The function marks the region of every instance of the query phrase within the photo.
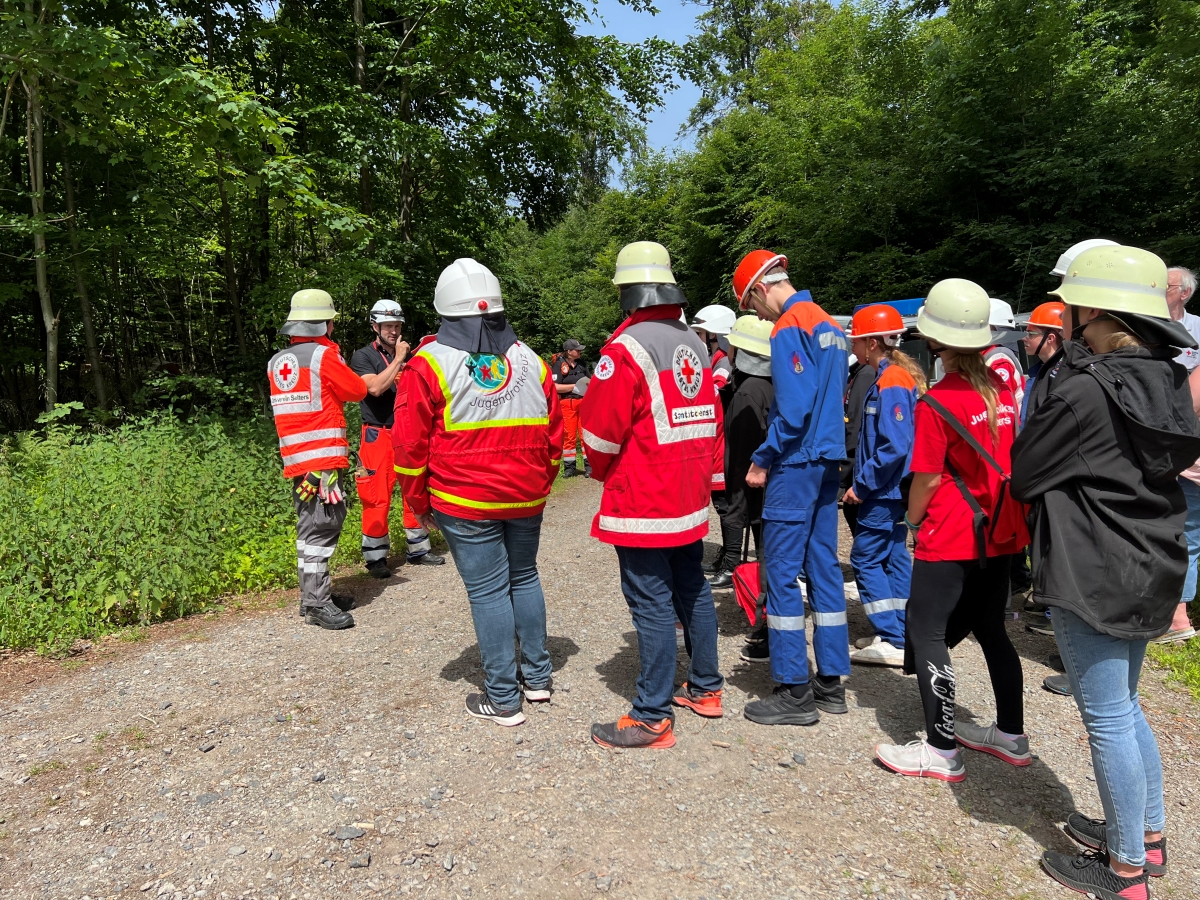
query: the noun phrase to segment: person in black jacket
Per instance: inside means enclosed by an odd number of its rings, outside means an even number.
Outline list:
[[[864,401],[877,376],[875,368],[868,364],[855,361],[851,363],[845,398],[846,444],[847,461],[842,464],[840,475],[840,493],[844,495],[852,485],[855,460],[863,414]],[[857,535],[858,504],[843,504],[842,509],[844,517],[852,536]]]
[[[1034,600],[1051,608],[1055,637],[1088,734],[1104,819],[1092,819],[1073,812],[1067,819],[1067,832],[1084,846],[1103,851],[1074,857],[1049,851],[1042,858],[1048,874],[1072,889],[1112,900],[1147,897],[1147,876],[1166,873],[1162,768],[1156,741],[1139,704],[1137,685],[1148,640],[1167,631],[1182,589],[1188,559],[1183,533],[1187,506],[1176,476],[1200,454],[1200,431],[1184,369],[1172,361],[1179,348],[1196,347],[1196,341],[1166,311],[1167,266],[1154,254],[1132,247],[1108,246],[1086,250],[1075,259],[1054,295],[1068,305],[1063,315],[1064,334],[1069,334],[1055,377],[1029,417],[1013,449],[1012,496],[1031,505]]]

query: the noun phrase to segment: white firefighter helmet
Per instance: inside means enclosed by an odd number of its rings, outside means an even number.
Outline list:
[[[1065,276],[1073,260],[1084,251],[1097,247],[1108,246],[1118,246],[1117,242],[1106,239],[1089,239],[1074,244],[1059,257],[1055,266],[1049,274],[1061,277]]]
[[[1002,330],[1015,330],[1016,326],[1015,320],[1011,305],[1005,301],[995,298],[990,298],[990,305],[989,324],[993,329]]]
[[[736,319],[736,314],[726,306],[715,304],[703,308],[697,313],[690,327],[696,329],[701,329],[715,335],[728,335],[734,326]]]
[[[460,258],[445,268],[440,275],[435,289],[434,306],[439,315],[451,317],[480,316],[504,311],[500,285],[498,280],[491,270],[472,258]]]
[[[405,322],[404,315],[400,304],[390,299],[381,299],[375,303],[370,312],[370,320],[373,325],[387,322]]]
[[[338,316],[331,296],[327,291],[316,289],[303,289],[292,294],[290,309],[286,322],[280,329],[280,333],[296,337],[320,337],[327,333],[326,323]]]
[[[990,312],[990,299],[982,287],[966,279],[952,278],[942,280],[933,286],[918,314],[917,330],[924,336],[953,349],[981,349],[993,344],[993,335],[989,324]]]

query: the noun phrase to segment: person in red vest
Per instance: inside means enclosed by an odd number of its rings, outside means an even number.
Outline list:
[[[292,338],[289,346],[273,355],[267,367],[273,414],[286,478],[293,479],[295,508],[297,515],[297,552],[301,594],[300,609],[307,623],[333,630],[347,628],[355,624],[349,611],[353,598],[333,595],[328,563],[335,550],[346,515],[345,474],[350,462],[343,405],[363,400],[367,393],[366,383],[347,366],[331,337],[336,312],[328,292],[310,289],[294,293],[288,319],[279,332]]]
[[[467,713],[505,727],[525,722],[521,699],[542,703],[551,699],[551,662],[546,647],[546,610],[537,561],[544,507],[560,465],[563,449],[563,416],[548,368],[536,353],[517,338],[505,316],[499,281],[488,268],[471,258],[457,259],[440,274],[433,303],[442,320],[435,340],[424,340],[402,373],[397,389],[394,429],[395,466],[405,501],[423,527],[441,529],[467,593],[484,671],[484,692],[466,696]],[[520,642],[521,668],[518,674],[515,641]]]
[[[674,745],[672,702],[706,717],[722,717],[723,678],[718,669],[716,614],[711,590],[703,575],[703,537],[707,535],[712,466],[719,415],[707,348],[680,317],[687,300],[675,282],[665,247],[646,241],[629,244],[618,253],[614,282],[620,289],[621,306],[630,315],[603,347],[580,411],[585,452],[604,488],[591,535],[616,547],[623,592],[637,632],[641,668],[632,709],[615,722],[593,724],[592,739],[601,746],[621,748],[667,748]],[[675,619],[684,625],[685,645],[692,659],[688,677],[678,691],[672,692],[676,660]]]

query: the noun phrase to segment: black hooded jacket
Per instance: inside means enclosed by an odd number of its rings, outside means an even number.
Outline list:
[[[1034,595],[1040,603],[1070,610],[1098,631],[1128,640],[1145,640],[1165,633],[1180,600],[1187,566],[1187,548],[1183,533],[1187,507],[1177,476],[1200,456],[1200,433],[1184,368],[1172,362],[1174,349],[1127,348],[1093,356],[1081,342],[1067,342],[1052,382],[1012,447],[1012,495],[1032,506],[1030,516]]]

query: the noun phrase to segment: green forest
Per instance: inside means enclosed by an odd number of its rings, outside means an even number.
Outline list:
[[[286,0],[216,3],[131,0],[0,0],[0,430],[8,435],[0,455],[5,541],[0,556],[0,646],[59,647],[112,626],[190,612],[226,592],[294,582],[287,493],[272,446],[264,370],[293,290],[324,287],[341,310],[336,337],[347,352],[367,339],[366,310],[382,296],[402,302],[409,339],[436,328],[431,295],[439,271],[457,256],[473,255],[498,273],[517,334],[547,356],[569,335],[595,349],[621,317],[610,275],[618,249],[634,239],[664,242],[692,307],[731,302],[730,276],[742,253],[762,245],[788,254],[795,283],[835,314],[861,302],[922,296],[940,277],[968,277],[1026,311],[1044,295],[1057,254],[1079,239],[1102,236],[1152,249],[1171,264],[1200,266],[1200,7],[1183,0],[699,0],[692,41],[628,43],[582,33],[601,13],[578,0]],[[692,80],[703,92],[688,121],[692,149],[667,156],[646,148],[646,116],[671,99],[672,78]]]

